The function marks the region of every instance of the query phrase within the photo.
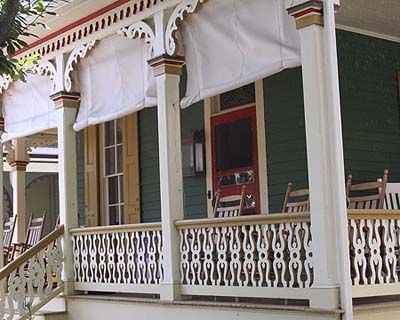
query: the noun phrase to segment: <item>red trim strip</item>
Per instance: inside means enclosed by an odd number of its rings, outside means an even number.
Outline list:
[[[293,14],[294,19],[295,18],[298,18],[310,13],[317,13],[322,15],[322,9],[313,7],[314,8],[309,8],[305,10],[297,12],[298,13]]]
[[[131,0],[118,0],[113,3],[94,12],[89,15],[78,20],[40,39],[32,43],[27,47],[21,49],[17,51],[15,55],[19,55],[45,42],[62,34],[93,19],[94,19],[111,10],[129,2]]]

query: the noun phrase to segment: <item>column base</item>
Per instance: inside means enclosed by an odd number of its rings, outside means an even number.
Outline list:
[[[181,300],[182,298],[180,290],[180,283],[175,283],[169,284],[171,283],[162,283],[160,287],[160,300],[168,301],[172,301]]]
[[[327,309],[334,310],[340,308],[340,286],[328,286],[324,287],[320,286],[320,287],[311,287],[312,295],[310,301],[310,307],[317,309]]]
[[[67,296],[75,295],[77,291],[75,289],[74,282],[76,281],[63,281],[64,287],[64,295]]]

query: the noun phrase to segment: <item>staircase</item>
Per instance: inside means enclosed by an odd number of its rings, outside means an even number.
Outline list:
[[[64,232],[64,227],[61,226],[44,238],[37,244],[18,257],[0,270],[0,319],[15,320],[31,319],[33,314],[35,320],[41,319],[52,320],[66,319],[64,312],[59,312],[51,311],[51,307],[49,302],[59,296],[63,291],[63,283],[61,279],[63,256],[61,242]],[[42,314],[37,313],[43,308]]]

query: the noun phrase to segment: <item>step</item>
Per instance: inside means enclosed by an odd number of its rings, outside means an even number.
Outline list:
[[[34,315],[34,320],[66,320],[68,319],[68,315],[67,312],[63,311],[64,312],[39,312]]]

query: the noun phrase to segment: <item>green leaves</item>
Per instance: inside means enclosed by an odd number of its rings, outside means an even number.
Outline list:
[[[32,57],[22,60],[18,60],[12,57],[19,50],[29,45],[20,37],[36,37],[29,30],[35,27],[41,27],[46,28],[46,26],[40,19],[46,15],[55,14],[54,9],[56,4],[56,0],[0,0],[0,74],[5,74],[17,79],[25,80],[27,67],[38,62],[39,56]]]

